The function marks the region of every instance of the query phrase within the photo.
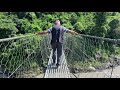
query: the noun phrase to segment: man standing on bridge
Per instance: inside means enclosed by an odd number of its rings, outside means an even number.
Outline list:
[[[60,21],[58,20],[57,19],[54,23],[54,26],[50,28],[46,31],[40,32],[36,34],[40,35],[38,34],[44,34],[51,33],[52,37],[51,44],[53,50],[53,54],[52,57],[53,61],[52,65],[55,66],[57,66],[57,68],[60,64],[60,59],[62,55],[62,51],[63,43],[64,37],[63,39],[64,32],[74,34],[79,34],[77,32],[70,30],[62,26],[61,25]],[[56,59],[56,55],[55,52],[57,49],[57,64],[55,63]]]

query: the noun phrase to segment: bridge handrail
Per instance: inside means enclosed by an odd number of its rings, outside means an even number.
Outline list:
[[[114,42],[119,42],[120,44],[120,39],[114,39],[101,37],[88,35],[82,34],[78,34],[81,36],[93,38],[98,39],[109,41]]]
[[[120,39],[114,39],[101,37],[88,35],[82,34],[78,34],[81,36],[93,38],[98,39],[109,41],[114,42],[119,42],[120,44]],[[31,36],[35,36],[35,34],[31,34],[33,35],[27,35],[14,37],[8,38],[0,39],[0,42],[8,41],[22,38]]]
[[[35,34],[31,35],[27,35],[14,37],[8,38],[0,39],[0,42],[8,41],[18,39],[31,36],[35,36]]]

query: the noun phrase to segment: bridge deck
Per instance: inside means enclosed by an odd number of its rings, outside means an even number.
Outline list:
[[[55,68],[51,67],[52,61],[52,50],[51,53],[48,64],[45,74],[44,78],[70,78],[70,73],[68,67],[67,68],[67,63],[65,58],[64,51],[61,58],[61,65],[57,68]]]

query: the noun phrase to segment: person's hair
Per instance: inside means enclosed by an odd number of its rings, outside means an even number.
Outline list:
[[[54,24],[56,25],[59,21],[60,23],[60,20],[55,20]]]

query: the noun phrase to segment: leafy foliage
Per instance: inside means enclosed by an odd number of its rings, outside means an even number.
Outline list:
[[[57,19],[59,19],[60,20],[62,25],[70,29],[72,29],[80,33],[88,34],[98,36],[115,38],[117,37],[110,37],[113,36],[109,33],[112,33],[112,30],[119,27],[119,24],[117,24],[119,21],[120,13],[118,12],[0,12],[0,18],[1,30],[4,30],[6,29],[6,32],[2,33],[4,32],[1,31],[0,35],[2,34],[1,38],[12,37],[15,35],[20,34],[32,33],[46,30],[51,27],[53,26],[53,22]],[[11,29],[11,34],[9,35],[4,34],[8,31],[8,33]]]
[[[119,39],[120,37],[120,22],[119,17],[120,19],[120,13],[118,12],[0,12],[0,39],[5,38],[17,36],[23,34],[21,35],[28,34],[43,31],[53,26],[53,22],[57,19],[61,20],[61,24],[69,29],[75,30],[77,32],[83,34],[93,35],[96,36],[107,37],[117,39],[115,38]],[[73,64],[78,65],[81,63],[85,63],[83,62],[79,62],[78,64],[79,59],[76,57],[79,57],[78,53],[79,54],[83,55],[82,52],[82,50],[86,51],[84,52],[89,55],[94,55],[92,54],[96,53],[97,49],[94,45],[95,41],[93,39],[92,41],[94,42],[90,43],[89,42],[90,48],[89,50],[87,39],[83,39],[82,37],[77,38],[79,39],[74,40],[74,38],[67,38],[71,40],[69,40],[68,46],[69,48],[73,48],[73,51],[76,51],[76,54],[71,55],[67,56],[72,58],[71,62],[73,62]],[[10,43],[10,46],[8,46],[7,51],[3,53],[2,54],[2,50],[0,47],[0,57],[4,56],[5,57],[3,61],[7,60],[9,58],[7,57],[11,58],[10,53],[17,54],[19,54],[19,51],[16,50],[18,50],[25,45],[29,45],[30,49],[24,49],[24,55],[28,56],[27,55],[32,52],[37,52],[37,48],[36,47],[38,43],[34,43],[38,41],[37,37],[36,39],[35,37],[33,41],[32,38],[27,39],[31,41],[29,44],[29,41],[23,42],[23,44],[19,44],[17,41],[13,42]],[[105,49],[106,52],[111,52],[115,51],[115,49],[113,45],[111,43],[111,48],[107,50],[108,49],[102,48],[104,50]],[[18,67],[17,62],[20,61],[19,58],[18,56],[15,64],[17,68]],[[102,58],[106,60],[106,58],[104,58],[109,56],[105,54],[107,53],[103,53],[104,54]],[[69,47],[73,42],[74,41],[76,41],[72,47]],[[4,44],[3,42],[3,46],[7,45],[6,41]],[[77,62],[78,63],[72,61],[74,58]],[[117,52],[120,53],[120,49],[119,48]],[[80,58],[84,61],[86,59],[82,58]],[[35,63],[34,61],[31,57],[31,61],[32,59],[34,64]],[[86,40],[86,43],[82,43],[85,41],[83,40]],[[83,47],[83,48],[80,49],[80,47]],[[86,50],[84,50],[85,49],[84,47],[86,47]],[[47,56],[43,56],[46,57],[47,59]],[[10,63],[14,63],[14,60],[13,62]],[[10,65],[7,66],[11,67]],[[100,41],[101,43],[103,42],[101,41]],[[95,61],[91,62],[94,63],[94,62]],[[41,64],[40,67],[42,67]],[[2,62],[5,63],[7,62]],[[43,62],[38,62],[41,63]],[[98,64],[101,62],[97,63]],[[88,62],[86,65],[87,66]]]

